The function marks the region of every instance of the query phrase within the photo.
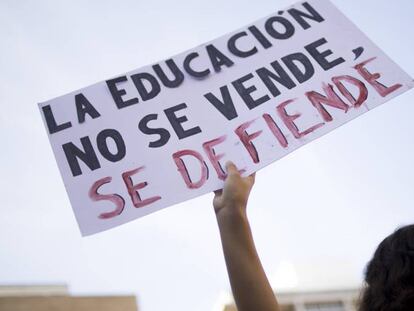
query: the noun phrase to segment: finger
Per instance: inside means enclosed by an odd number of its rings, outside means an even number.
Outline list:
[[[220,196],[222,194],[223,190],[221,189],[217,190],[214,191],[215,196]]]
[[[255,173],[252,174],[244,178],[243,179],[252,186],[254,185],[255,181]]]
[[[240,175],[243,175],[246,171],[246,169],[240,169],[239,172]]]
[[[256,178],[256,172],[252,173],[249,177],[251,179],[252,183],[254,183]]]
[[[226,166],[227,173],[230,175],[237,174],[239,174],[238,170],[235,164],[231,161],[227,161],[225,166]]]

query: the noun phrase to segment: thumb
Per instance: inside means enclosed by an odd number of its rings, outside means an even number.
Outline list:
[[[235,164],[231,161],[227,161],[225,166],[228,174],[231,175],[235,174],[239,174],[238,170]]]

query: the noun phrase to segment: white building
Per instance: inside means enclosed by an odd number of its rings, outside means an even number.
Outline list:
[[[282,311],[357,311],[357,305],[360,295],[360,289],[345,289],[343,290],[310,291],[302,292],[287,292],[277,293],[277,298]],[[237,310],[234,303],[223,306],[222,311],[235,311]]]

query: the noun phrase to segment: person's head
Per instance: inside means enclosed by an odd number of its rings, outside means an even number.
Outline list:
[[[372,259],[368,265],[365,274],[366,287],[361,298],[360,311],[414,311],[414,225],[410,225],[399,229],[380,243]]]

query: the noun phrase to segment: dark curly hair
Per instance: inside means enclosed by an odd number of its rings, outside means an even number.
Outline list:
[[[366,287],[362,294],[360,305],[360,311],[414,311],[414,225],[410,225],[399,229],[382,241],[378,247],[372,259],[367,266],[365,274]]]

